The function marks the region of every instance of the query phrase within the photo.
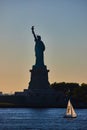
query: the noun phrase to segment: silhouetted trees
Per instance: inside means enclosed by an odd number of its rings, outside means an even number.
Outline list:
[[[77,104],[77,103],[81,105],[82,106],[86,105],[87,107],[87,84],[83,83],[80,85],[77,83],[67,83],[63,82],[59,83],[55,82],[51,84],[51,88],[52,88],[57,91],[61,91],[65,96],[66,97],[69,99],[70,97],[72,101]]]
[[[56,90],[59,91],[61,91],[68,94],[72,94],[74,90],[74,89],[79,88],[79,84],[77,83],[66,83],[64,82],[58,83],[54,82],[56,83],[51,84],[51,87]]]

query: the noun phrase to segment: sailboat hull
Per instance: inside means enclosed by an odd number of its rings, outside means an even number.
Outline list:
[[[74,117],[70,115],[65,115],[64,118],[76,118],[77,116]]]

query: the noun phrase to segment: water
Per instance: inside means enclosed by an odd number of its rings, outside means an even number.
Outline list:
[[[0,109],[0,130],[87,130],[87,109],[76,109],[76,111],[78,115],[78,117],[74,119],[69,119],[63,118],[64,114],[66,110],[64,109],[52,108],[44,109],[40,109],[26,108],[28,109],[22,108],[6,108],[4,109]]]

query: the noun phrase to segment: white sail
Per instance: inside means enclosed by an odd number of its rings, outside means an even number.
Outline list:
[[[71,113],[72,117],[76,117],[77,115],[72,105],[71,106]]]
[[[66,113],[65,117],[76,117],[77,115],[69,99],[68,103]]]
[[[66,115],[71,115],[71,104],[69,99],[66,112]]]

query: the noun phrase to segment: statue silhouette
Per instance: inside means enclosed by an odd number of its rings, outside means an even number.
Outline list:
[[[44,56],[45,46],[41,39],[41,36],[37,35],[37,37],[34,30],[34,26],[32,26],[31,31],[32,29],[32,33],[34,37],[35,43],[35,51],[36,61],[35,66],[40,67],[44,66]]]

